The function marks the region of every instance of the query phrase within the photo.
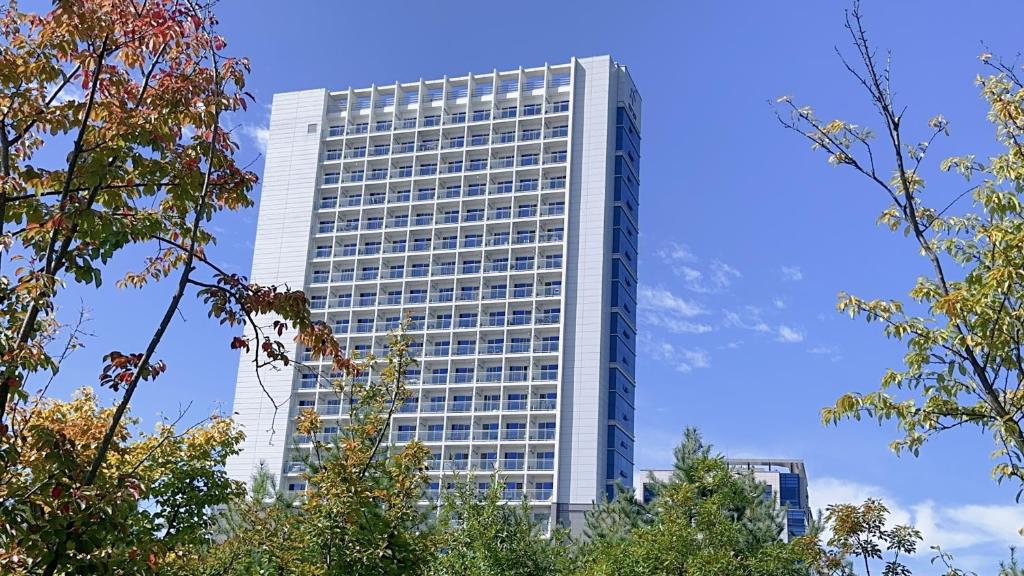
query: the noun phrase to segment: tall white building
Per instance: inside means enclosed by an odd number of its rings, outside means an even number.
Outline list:
[[[427,443],[433,455],[426,498],[435,498],[455,474],[471,473],[483,489],[496,471],[508,500],[530,499],[537,518],[571,523],[618,481],[632,484],[640,98],[626,68],[606,56],[572,59],[569,63],[336,91],[317,89],[274,96],[251,280],[305,289],[315,317],[329,324],[349,353],[381,352],[391,331],[407,316],[419,365],[409,374],[413,395],[392,420],[391,441],[397,445],[415,438]],[[229,462],[229,474],[246,481],[262,460],[289,490],[302,490],[300,457],[309,441],[293,433],[294,416],[305,407],[321,412],[327,436],[345,424],[346,402],[311,376],[294,369],[261,372],[263,386],[282,406],[276,411],[258,382],[251,362],[241,359],[234,409],[247,435],[242,454]]]

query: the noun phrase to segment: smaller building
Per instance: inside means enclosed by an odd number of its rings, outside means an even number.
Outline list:
[[[752,473],[756,480],[766,485],[764,497],[773,501],[777,505],[786,509],[785,538],[805,535],[812,519],[808,498],[806,469],[802,460],[770,459],[726,459],[729,467],[738,473]],[[636,492],[644,503],[650,503],[654,496],[651,486],[651,478],[661,481],[667,481],[674,470],[668,469],[640,470]]]

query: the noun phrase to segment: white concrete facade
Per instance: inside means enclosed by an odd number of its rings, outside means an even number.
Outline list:
[[[632,426],[616,420],[632,420],[631,376],[614,377],[628,382],[627,400],[610,401],[609,370],[617,364],[609,352],[613,331],[627,325],[623,362],[632,363],[632,316],[612,325],[611,315],[622,307],[631,313],[629,297],[614,297],[615,240],[621,208],[616,198],[617,110],[627,107],[634,141],[639,143],[639,97],[625,68],[606,56],[532,68],[331,92],[319,90],[278,94],[274,99],[252,274],[254,282],[304,288],[316,319],[329,323],[349,353],[385,352],[388,333],[407,317],[420,366],[409,375],[414,396],[394,415],[390,440],[397,445],[418,438],[433,452],[425,501],[436,498],[452,474],[472,474],[483,490],[496,470],[508,500],[528,499],[540,521],[573,521],[587,505],[607,493],[612,471],[632,467]],[[348,402],[301,370],[262,371],[262,389],[249,358],[240,363],[234,410],[247,435],[243,453],[229,462],[230,476],[246,481],[261,461],[280,477],[283,489],[303,490],[301,456],[310,440],[293,434],[293,418],[304,407],[321,412],[326,438],[343,426]],[[630,203],[629,246],[635,246],[635,200]],[[635,247],[631,248],[630,286],[635,300]],[[615,426],[619,452],[608,445],[611,426]]]

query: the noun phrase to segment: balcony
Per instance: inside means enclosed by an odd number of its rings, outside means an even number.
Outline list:
[[[430,320],[427,324],[427,329],[432,330],[447,330],[451,328],[451,319],[436,319]]]
[[[548,441],[555,439],[555,430],[551,429],[537,429],[531,432],[531,440]]]
[[[506,458],[502,459],[501,468],[504,470],[523,470],[525,467],[525,463],[523,459],[516,459]],[[518,491],[520,495],[514,499],[520,499],[522,492]]]
[[[474,465],[478,470],[485,471],[494,471],[497,467],[497,459],[491,458],[483,458],[474,460]]]
[[[528,500],[535,501],[547,501],[551,500],[553,493],[553,489],[547,488],[541,488],[539,489],[531,489],[526,491],[526,496]]]
[[[449,430],[447,441],[469,441],[471,432],[470,430]],[[457,460],[452,463],[459,462],[464,462],[460,460]]]
[[[415,431],[398,431],[393,434],[393,441],[395,442],[402,443],[409,442],[415,439]]]
[[[529,460],[528,469],[535,470],[551,470],[555,469],[555,458],[535,458]]]
[[[554,353],[559,351],[559,343],[556,341],[543,341],[535,343],[534,348],[534,352],[541,353]]]
[[[533,381],[553,381],[557,379],[557,370],[539,370],[534,372]]]
[[[479,429],[474,432],[474,439],[482,441],[497,441],[499,438],[499,431],[496,429]]]
[[[509,345],[508,353],[527,353],[531,350],[528,342],[514,342]]]
[[[537,320],[537,324],[544,325],[553,324],[557,324],[560,320],[560,313],[550,313],[538,315]]]
[[[524,495],[524,491],[520,489],[504,489],[502,495],[502,500],[513,501],[521,501]],[[503,462],[503,468],[507,470],[522,470],[522,466],[520,463],[519,468],[509,468]]]
[[[553,398],[541,398],[532,400],[531,405],[533,410],[554,410],[557,404],[557,400]],[[553,375],[555,371],[551,371]]]
[[[460,471],[464,471],[468,469],[469,462],[468,459],[455,459],[444,463],[444,470]]]
[[[526,440],[526,428],[516,428],[510,429],[506,428],[504,431],[503,438],[505,440]]]

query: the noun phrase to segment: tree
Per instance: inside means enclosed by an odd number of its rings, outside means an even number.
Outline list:
[[[401,332],[392,335],[385,358],[368,357],[358,360],[353,374],[339,379],[318,373],[349,406],[345,422],[335,438],[324,435],[318,413],[307,410],[299,414],[296,433],[308,435],[314,447],[305,462],[309,469],[302,475],[309,487],[294,501],[282,497],[277,491],[272,477],[265,471],[256,475],[250,496],[236,500],[221,516],[220,531],[182,555],[174,573],[247,576],[251,574],[360,575],[422,574],[432,554],[430,529],[425,529],[426,519],[418,504],[424,494],[426,447],[415,441],[398,448],[388,441],[392,415],[409,394],[405,380],[408,367],[416,361],[409,356],[409,338]],[[365,380],[357,376],[370,371],[378,377]]]
[[[584,512],[584,522],[583,535],[586,542],[595,544],[604,541],[615,541],[628,538],[632,531],[643,526],[650,524],[653,518],[650,512],[644,504],[638,500],[632,487],[628,488],[617,482],[615,485],[616,495],[610,500],[606,497],[595,503],[593,508]]]
[[[178,433],[171,424],[162,424],[151,434],[133,434],[129,428],[136,423],[129,417],[123,418],[109,447],[108,461],[90,487],[81,486],[80,479],[91,465],[107,431],[114,408],[101,408],[93,391],[82,388],[71,401],[47,400],[29,408],[17,407],[10,419],[21,431],[7,453],[17,457],[18,467],[8,471],[0,485],[0,501],[4,502],[4,518],[0,525],[0,570],[5,574],[36,574],[52,561],[55,543],[64,541],[73,530],[75,545],[64,560],[68,573],[106,573],[139,574],[153,572],[170,552],[202,542],[213,527],[208,508],[227,501],[241,492],[242,487],[228,479],[222,467],[227,457],[236,453],[242,436],[229,419],[216,418]]]
[[[775,541],[779,539],[785,526],[784,510],[776,506],[774,501],[764,498],[766,485],[756,480],[752,473],[744,471],[736,474],[735,482],[729,486],[738,492],[735,498],[728,500],[733,504],[725,511],[731,519],[743,528],[744,539],[750,548],[756,548]],[[668,485],[675,483],[692,483],[699,482],[704,471],[702,466],[709,460],[725,461],[721,456],[713,453],[713,446],[705,442],[698,429],[690,427],[684,430],[684,439],[674,450],[673,473],[667,482],[652,482],[650,486],[656,497]]]
[[[683,442],[675,449],[676,461],[672,476],[666,481],[655,484],[655,498],[649,506],[651,520],[634,527],[623,537],[597,539],[586,547],[579,564],[579,574],[620,576],[686,574],[705,575],[720,574],[784,576],[788,574],[806,576],[808,553],[816,549],[812,541],[782,542],[779,537],[782,528],[764,531],[765,524],[753,520],[763,501],[764,487],[734,473],[721,457],[713,455],[711,446],[705,443],[696,429],[687,429]]]
[[[847,120],[820,120],[810,107],[799,106],[787,97],[778,99],[778,117],[783,126],[803,135],[835,165],[858,171],[890,203],[878,221],[912,240],[913,249],[925,257],[926,269],[909,292],[910,304],[894,299],[867,299],[841,293],[838,310],[882,325],[885,336],[904,342],[906,349],[902,367],[886,371],[876,392],[844,394],[821,414],[826,423],[865,418],[894,422],[902,435],[890,444],[894,451],[917,453],[928,440],[951,429],[974,426],[993,435],[998,480],[1014,479],[1024,488],[1024,433],[1021,420],[1024,415],[1024,300],[1024,205],[1021,194],[1024,183],[1024,80],[1016,68],[985,52],[980,58],[989,73],[976,79],[994,125],[999,152],[983,161],[975,153],[952,157],[934,165],[927,154],[937,138],[949,134],[949,123],[940,115],[930,119],[919,137],[908,136],[907,107],[896,102],[888,56],[882,61],[869,41],[857,3],[847,14],[846,25],[856,52],[855,62],[839,57],[879,114],[882,140],[876,143],[874,131]],[[925,195],[927,172],[955,172],[972,184],[965,191],[945,179],[933,178]],[[970,195],[974,206],[965,208],[963,200]]]
[[[496,474],[483,494],[467,481],[456,482],[454,489],[445,492],[439,515],[434,556],[428,572],[432,576],[551,576],[567,574],[573,559],[573,544],[563,530],[557,530],[548,538],[539,524],[533,522],[529,505],[524,501],[520,504],[502,504],[503,485]]]
[[[423,495],[428,448],[417,440],[398,448],[388,442],[392,416],[410,394],[405,382],[408,367],[416,362],[409,354],[410,338],[402,332],[392,335],[387,356],[380,360],[370,356],[359,364],[359,372],[372,370],[379,378],[363,383],[353,377],[330,381],[338,394],[349,401],[349,416],[335,440],[329,443],[321,438],[318,414],[310,409],[299,415],[298,432],[311,435],[314,447],[308,475],[309,489],[303,498],[301,534],[307,553],[300,573],[332,575],[393,575],[419,572],[428,555],[427,534],[417,529],[424,523],[423,513],[416,505]]]
[[[138,387],[159,377],[168,367],[156,356],[185,296],[193,290],[220,323],[245,329],[229,343],[250,356],[255,368],[291,362],[281,337],[293,334],[314,357],[329,359],[340,372],[353,369],[325,324],[312,322],[303,292],[254,284],[217,266],[209,252],[216,240],[210,223],[220,212],[248,208],[256,175],[235,164],[236,143],[223,123],[224,114],[243,110],[251,98],[244,90],[249,61],[228,55],[209,5],[189,0],[70,0],[58,2],[45,16],[21,11],[15,1],[0,7],[0,375],[0,481],[5,497],[0,499],[0,525],[25,528],[0,532],[0,550],[17,552],[18,563],[32,574],[81,573],[81,567],[114,561],[80,552],[120,533],[130,533],[139,520],[136,503],[107,512],[107,495],[123,492],[124,484],[108,493],[111,471],[117,472],[129,405]],[[54,409],[45,399],[48,379],[59,371],[62,355],[58,341],[67,335],[56,304],[71,284],[86,295],[105,280],[107,263],[115,256],[141,253],[128,247],[153,249],[118,284],[139,289],[167,279],[172,289],[149,338],[133,351],[109,351],[103,358],[98,382],[119,396],[114,408],[98,412],[107,420],[90,433],[88,447],[69,434],[71,445],[42,460],[26,460],[25,446],[44,441],[35,414]],[[61,494],[74,494],[74,505],[57,507],[63,528],[53,533],[46,549],[16,539],[48,530],[51,516],[25,515],[22,507],[40,496],[33,485],[18,480],[30,477],[62,479]],[[28,391],[35,379],[41,380],[37,395]],[[45,148],[67,154],[39,154]]]
[[[294,498],[286,495],[278,489],[274,475],[264,466],[254,474],[249,493],[236,496],[222,512],[215,517],[215,527],[206,539],[192,546],[179,548],[162,570],[169,575],[194,576],[210,576],[246,575],[267,576],[294,573],[302,550],[294,545],[301,541],[299,517]]]

